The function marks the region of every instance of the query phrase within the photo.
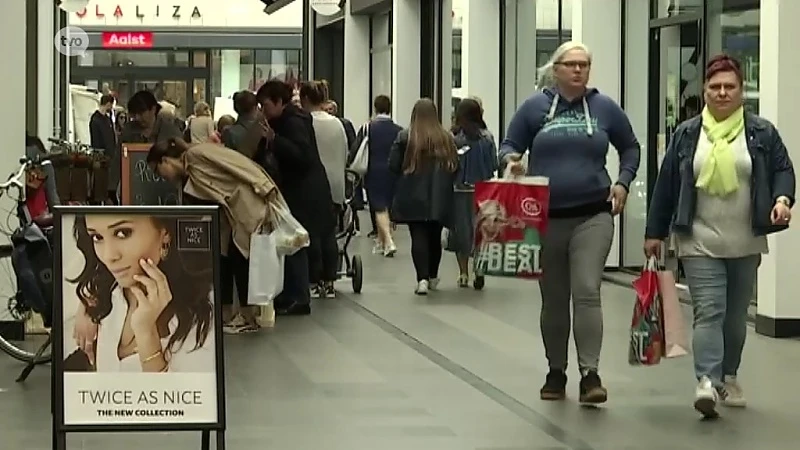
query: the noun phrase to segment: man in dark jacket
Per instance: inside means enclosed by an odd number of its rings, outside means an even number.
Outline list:
[[[103,150],[109,159],[108,166],[108,199],[114,204],[119,204],[117,196],[117,188],[120,181],[121,164],[119,142],[116,135],[115,128],[110,115],[114,105],[115,99],[111,94],[104,94],[100,100],[100,106],[91,116],[89,125],[90,129],[91,148],[98,150]]]

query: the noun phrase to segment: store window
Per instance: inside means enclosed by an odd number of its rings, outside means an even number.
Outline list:
[[[211,51],[211,95],[214,99],[218,97],[229,98],[236,92],[242,90],[256,91],[266,80],[277,79],[288,82],[295,82],[298,78],[301,54],[299,49],[224,49]]]
[[[741,62],[744,79],[745,107],[754,113],[758,113],[759,101],[759,35],[760,19],[759,0],[709,0],[707,8],[707,45],[709,56],[721,53],[727,53]]]
[[[372,99],[378,95],[386,95],[391,97],[392,91],[392,21],[390,13],[371,16],[371,93]]]
[[[536,44],[535,49],[537,68],[545,65],[558,47],[563,43],[571,40],[572,34],[571,30],[572,14],[572,0],[537,0],[536,5]]]
[[[650,0],[650,4],[651,18],[655,19],[671,17],[684,14],[702,14],[703,0]]]
[[[80,67],[189,67],[189,52],[185,51],[123,51],[101,50],[91,50],[77,60]]]
[[[462,29],[453,29],[452,52],[452,88],[457,89],[462,87]]]

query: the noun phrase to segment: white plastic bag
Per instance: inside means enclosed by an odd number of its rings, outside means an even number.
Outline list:
[[[301,249],[310,245],[310,238],[307,231],[292,215],[284,200],[281,199],[268,203],[271,211],[270,219],[272,230],[271,234],[275,239],[275,245],[279,255],[292,255]]]
[[[369,123],[365,127],[364,136],[357,150],[353,160],[349,168],[351,170],[363,177],[367,173],[369,158]]]
[[[279,255],[274,233],[255,233],[251,235],[250,248],[248,292],[248,305],[270,305],[278,295],[282,292],[284,280],[284,256]]]

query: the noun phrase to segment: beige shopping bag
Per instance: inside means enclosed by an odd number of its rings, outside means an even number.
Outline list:
[[[682,312],[674,275],[672,271],[663,269],[658,271],[658,275],[659,293],[662,301],[665,342],[665,358],[675,358],[689,354],[689,344],[688,333]]]

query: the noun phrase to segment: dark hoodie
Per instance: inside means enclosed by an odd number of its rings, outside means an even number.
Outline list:
[[[594,89],[589,89],[584,96],[570,102],[557,94],[557,89],[549,88],[535,94],[524,102],[513,117],[499,152],[501,160],[510,154],[522,154],[530,150],[528,174],[549,177],[550,191],[550,211],[562,209],[582,211],[585,206],[592,207],[606,202],[611,184],[611,179],[606,169],[606,159],[609,143],[615,147],[620,157],[619,174],[616,182],[627,189],[636,175],[640,160],[640,147],[626,114],[612,99]]]

